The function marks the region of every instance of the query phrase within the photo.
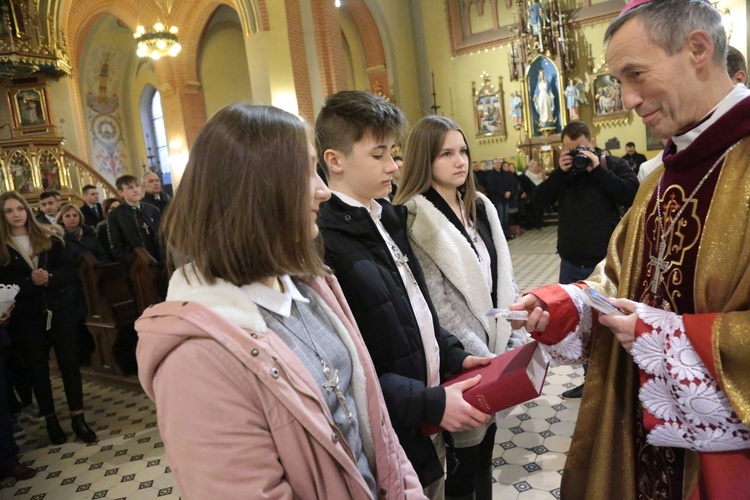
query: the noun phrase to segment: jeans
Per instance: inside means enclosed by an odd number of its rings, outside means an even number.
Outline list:
[[[506,200],[495,203],[495,204],[503,232],[506,238],[509,236],[509,214],[508,212],[509,204]]]
[[[590,267],[577,265],[570,262],[563,258],[561,258],[561,263],[559,277],[559,284],[569,284],[586,279],[593,273],[595,266]]]

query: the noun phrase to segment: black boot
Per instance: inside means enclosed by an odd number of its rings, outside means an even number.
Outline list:
[[[56,415],[45,416],[46,424],[46,429],[51,443],[55,445],[59,445],[64,443],[67,441],[67,437],[60,425]]]
[[[97,441],[97,437],[95,433],[87,424],[82,413],[75,415],[71,415],[71,423],[72,429],[78,438],[87,443],[92,443]]]
[[[493,467],[489,467],[482,471],[478,471],[475,480],[475,500],[492,500],[492,489],[493,479],[492,475]]]

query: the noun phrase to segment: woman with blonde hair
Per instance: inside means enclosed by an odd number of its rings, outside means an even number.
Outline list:
[[[251,495],[267,498],[422,498],[421,486],[394,433],[370,357],[336,279],[323,266],[316,244],[318,208],[331,194],[316,172],[316,157],[305,122],[286,112],[270,106],[232,105],[218,112],[200,131],[191,150],[186,170],[162,225],[172,275],[166,302],[149,308],[137,322],[139,378],[145,390],[156,403],[160,431],[179,488],[184,498],[243,498]]]
[[[64,232],[64,239],[70,250],[72,257],[76,260],[85,251],[89,252],[102,264],[108,263],[108,258],[105,250],[100,243],[98,239],[94,228],[84,224],[83,214],[79,208],[71,203],[67,203],[61,207],[56,218],[56,223],[62,227]]]
[[[0,220],[0,284],[17,284],[20,288],[9,325],[12,340],[18,347],[25,360],[40,411],[46,420],[46,429],[52,444],[61,444],[68,440],[56,417],[49,374],[49,347],[54,348],[71,416],[71,425],[74,432],[82,441],[89,443],[96,441],[96,434],[88,427],[83,414],[83,391],[77,356],[77,345],[72,307],[73,286],[77,280],[74,265],[61,237],[54,229],[44,227],[36,221],[26,200],[14,190],[0,194],[0,203],[4,215]]]
[[[506,321],[486,318],[483,313],[494,307],[506,308],[515,301],[517,294],[509,252],[497,212],[488,198],[477,192],[469,169],[471,159],[465,136],[456,123],[445,117],[432,115],[422,119],[412,128],[406,144],[402,184],[393,203],[406,205],[408,209],[407,225],[413,248],[423,270],[430,295],[435,305],[441,325],[460,339],[467,351],[476,356],[485,356],[501,353],[526,341],[526,331],[513,332]],[[489,499],[492,494],[491,463],[496,425],[491,422],[480,428],[452,434],[454,446],[448,453],[446,498],[466,498]]]

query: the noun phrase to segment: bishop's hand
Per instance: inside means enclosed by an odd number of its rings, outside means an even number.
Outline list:
[[[550,316],[545,303],[536,296],[532,294],[527,294],[514,303],[509,306],[509,310],[524,311],[528,312],[528,318],[526,321],[520,320],[512,321],[511,325],[513,329],[525,328],[528,332],[537,331],[544,331],[549,322]]]
[[[626,299],[613,299],[610,302],[626,314],[620,315],[608,315],[600,314],[598,318],[600,324],[610,329],[627,352],[630,352],[635,341],[635,330],[638,317],[636,310],[637,303]]]

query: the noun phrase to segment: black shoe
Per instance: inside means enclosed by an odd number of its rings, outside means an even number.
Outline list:
[[[0,471],[0,478],[12,477],[19,481],[22,480],[26,480],[35,477],[37,471],[29,467],[17,464],[10,469],[2,471]]]
[[[67,437],[62,429],[55,414],[45,417],[46,423],[46,429],[51,443],[55,445],[59,445],[64,443],[67,441]]]
[[[72,429],[78,438],[87,443],[92,443],[97,441],[97,437],[95,433],[87,424],[82,413],[76,415],[71,415],[71,423]]]
[[[582,383],[581,385],[571,389],[562,393],[562,397],[568,399],[577,399],[582,397],[584,386]]]

